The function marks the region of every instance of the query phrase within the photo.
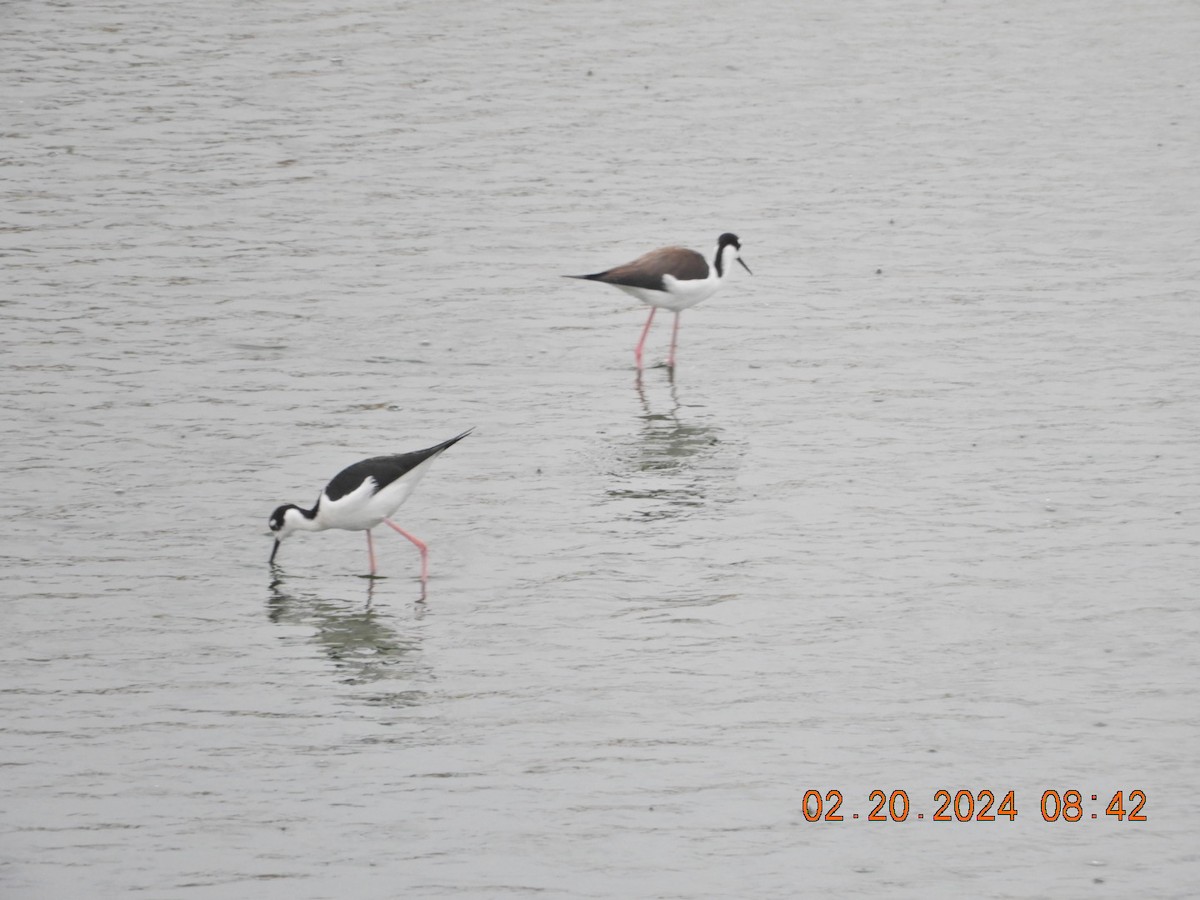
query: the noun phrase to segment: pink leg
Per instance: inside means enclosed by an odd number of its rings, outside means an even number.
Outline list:
[[[672,335],[670,350],[668,360],[668,367],[673,369],[675,365],[675,357],[678,331],[679,329],[680,314],[677,310],[675,314]]]
[[[377,571],[375,554],[373,548],[373,541],[371,532],[368,528],[366,531],[370,564],[370,574],[373,578]]]
[[[390,520],[384,519],[384,523],[393,529],[411,542],[419,549],[421,557],[421,578],[423,582],[427,581],[428,573],[428,560],[427,545],[422,541],[413,535],[401,528]]]
[[[642,331],[640,339],[635,350],[635,358],[639,371],[643,368],[642,360],[644,343],[645,342],[656,312],[657,307],[651,307],[648,319]]]

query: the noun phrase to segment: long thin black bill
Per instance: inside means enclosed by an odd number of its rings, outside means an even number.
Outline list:
[[[281,540],[275,539],[274,546],[269,559],[269,565],[273,565],[277,554],[281,544]]]
[[[753,274],[749,267],[746,264],[740,257],[736,257],[737,260],[748,273],[752,275]]]

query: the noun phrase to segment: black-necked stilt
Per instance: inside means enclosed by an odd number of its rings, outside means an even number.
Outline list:
[[[750,269],[739,256],[741,247],[738,237],[731,233],[723,233],[719,238],[711,265],[699,252],[680,247],[665,247],[649,252],[629,263],[595,274],[567,277],[598,281],[615,286],[648,304],[651,310],[635,350],[636,367],[641,370],[643,348],[657,308],[671,309],[675,314],[668,365],[674,367],[680,312],[701,302],[714,294],[722,284],[729,271],[729,262],[734,259],[750,274]]]
[[[276,540],[268,563],[273,564],[282,541],[295,531],[316,531],[335,529],[366,532],[372,577],[377,572],[371,529],[380,524],[386,524],[414,544],[420,550],[422,582],[428,579],[427,545],[389,519],[406,500],[434,459],[444,451],[471,433],[471,428],[459,435],[428,449],[363,460],[344,469],[331,480],[310,511],[290,503],[278,507],[270,517],[269,527]]]

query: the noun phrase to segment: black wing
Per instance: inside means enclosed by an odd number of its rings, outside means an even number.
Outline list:
[[[329,501],[335,501],[357,490],[368,477],[375,481],[374,493],[389,485],[420,464],[444,451],[471,433],[471,428],[459,435],[430,448],[400,454],[370,458],[351,465],[336,475],[329,483],[324,492]]]
[[[709,265],[702,255],[689,249],[678,247],[665,247],[650,252],[629,263],[595,274],[571,277],[598,281],[610,284],[654,290],[664,290],[663,276],[669,274],[680,280],[703,280],[709,276]]]

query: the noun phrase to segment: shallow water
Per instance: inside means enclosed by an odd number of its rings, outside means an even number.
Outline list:
[[[631,897],[945,896],[1189,897],[1196,863],[1197,591],[1200,580],[1200,251],[1200,18],[1192,4],[918,2],[686,4],[403,2],[160,5],[10,2],[0,14],[4,456],[7,470],[0,698],[0,892],[6,897]],[[364,456],[428,446],[473,424],[477,432],[440,458],[399,520],[430,543],[432,577],[423,598],[412,546],[388,533],[375,542],[385,578],[369,583],[362,536],[338,532],[293,537],[271,572],[265,518],[280,501],[309,503],[338,468]],[[612,265],[666,241],[708,249],[722,230],[737,231],[752,269],[683,317],[678,371],[631,369],[643,309],[621,292],[557,277]],[[937,789],[1016,792],[1015,820],[932,823]],[[1096,793],[1078,823],[1042,821],[1044,790]],[[913,819],[865,822],[872,789],[909,791]],[[842,791],[845,822],[806,822],[804,793]],[[1109,796],[1145,790],[1146,823],[1104,816]],[[647,348],[659,360],[670,334],[664,317]]]

